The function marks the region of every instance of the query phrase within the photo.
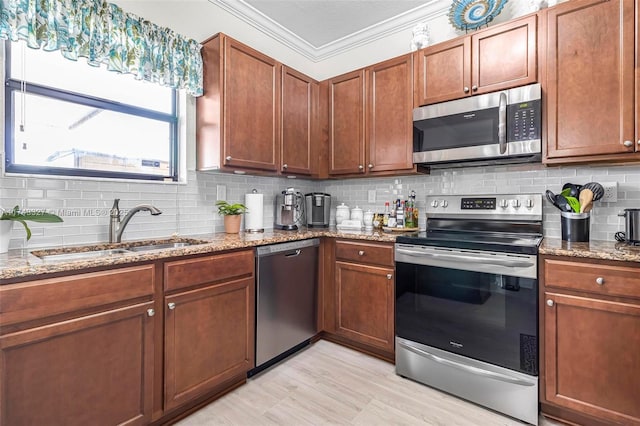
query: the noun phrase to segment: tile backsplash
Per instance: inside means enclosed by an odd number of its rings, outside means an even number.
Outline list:
[[[264,226],[268,229],[273,227],[273,204],[275,195],[289,186],[301,192],[322,191],[332,195],[332,222],[335,222],[335,206],[343,202],[351,207],[357,206],[382,211],[385,201],[407,196],[410,190],[416,190],[419,209],[424,212],[426,194],[543,193],[547,188],[558,193],[565,182],[582,183],[593,181],[618,183],[618,201],[614,203],[595,202],[592,213],[591,238],[595,240],[612,240],[614,232],[624,229],[623,218],[616,216],[623,208],[640,207],[640,165],[554,167],[528,164],[517,165],[433,170],[430,175],[410,176],[395,178],[373,178],[315,181],[306,180],[189,172],[186,184],[145,183],[10,176],[0,177],[0,205],[8,209],[16,205],[29,209],[45,209],[60,215],[65,222],[56,224],[28,223],[34,234],[28,243],[21,225],[14,225],[10,248],[30,248],[103,242],[108,240],[109,212],[115,198],[121,198],[120,207],[123,212],[141,203],[149,203],[164,211],[161,216],[152,216],[145,212],[135,215],[123,235],[123,240],[166,237],[176,233],[183,235],[204,235],[223,231],[222,218],[218,216],[215,206],[217,185],[225,185],[229,202],[244,202],[244,195],[254,188],[265,195]],[[545,201],[544,214],[544,236],[560,237],[560,212]],[[368,203],[371,190],[375,195],[376,203]],[[421,226],[424,226],[424,217],[421,213]]]

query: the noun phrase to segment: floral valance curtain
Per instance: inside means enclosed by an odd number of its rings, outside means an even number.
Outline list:
[[[135,78],[185,90],[196,97],[202,94],[202,60],[199,43],[181,36],[169,29],[160,27],[134,15],[126,13],[116,5],[100,0],[0,0],[0,39],[25,40],[30,48],[41,48],[48,51],[60,50],[64,57],[74,60],[84,56],[90,65],[106,64],[109,70],[133,74]]]

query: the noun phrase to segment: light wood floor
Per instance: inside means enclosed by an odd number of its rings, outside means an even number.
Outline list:
[[[441,425],[472,426],[521,425],[525,424],[396,375],[392,364],[377,359],[329,342],[322,340],[250,380],[247,384],[217,400],[180,422],[179,426],[232,425]],[[540,424],[545,426],[558,425],[540,417]]]

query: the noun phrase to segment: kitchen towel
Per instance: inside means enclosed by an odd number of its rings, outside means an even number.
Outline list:
[[[245,205],[247,208],[245,215],[245,230],[248,232],[260,232],[264,231],[263,222],[263,194],[259,194],[255,189],[254,192],[249,194],[245,194]]]

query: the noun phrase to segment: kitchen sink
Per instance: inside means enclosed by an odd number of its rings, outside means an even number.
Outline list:
[[[173,249],[208,243],[208,241],[184,238],[186,239],[170,240],[140,241],[127,244],[122,247],[99,249],[93,246],[93,250],[91,246],[77,247],[72,247],[64,249],[35,250],[30,253],[37,257],[45,261],[70,261],[100,258],[111,256],[131,254],[157,250]]]
[[[53,250],[35,251],[31,253],[45,261],[69,261],[98,258],[132,253],[128,250],[119,248],[117,249],[110,249],[98,250],[57,253]]]
[[[129,247],[127,250],[134,252],[139,252],[157,250],[166,249],[181,248],[199,244],[203,244],[205,242],[170,242],[166,243],[161,243]]]

